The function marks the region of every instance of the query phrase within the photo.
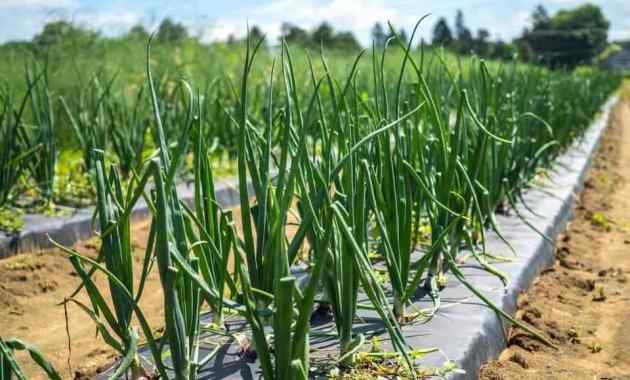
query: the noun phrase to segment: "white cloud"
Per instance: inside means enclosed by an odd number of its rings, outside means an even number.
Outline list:
[[[245,34],[246,24],[259,26],[266,34],[269,40],[274,41],[279,37],[281,24],[287,22],[297,25],[305,29],[312,29],[324,21],[328,21],[338,30],[352,30],[362,42],[366,44],[370,43],[369,32],[374,23],[390,21],[397,27],[411,28],[421,15],[408,14],[395,7],[389,6],[385,0],[362,0],[358,1],[330,0],[324,2],[315,0],[276,0],[251,10],[245,13],[221,18],[215,22],[203,32],[203,39],[207,41],[224,39],[231,34],[241,38]]]
[[[73,8],[78,6],[77,1],[73,0],[4,0],[0,2],[0,9],[4,9],[7,8],[13,11],[15,10],[32,9],[56,9]]]
[[[0,41],[29,39],[39,32],[46,23],[59,20],[69,21],[90,29],[99,31],[108,36],[115,36],[124,33],[141,20],[143,14],[139,11],[130,9],[123,4],[104,8],[98,6],[92,7],[84,7],[79,0],[0,0]]]
[[[515,37],[527,26],[531,24],[531,11],[527,10],[516,11],[509,19],[509,22],[499,23],[492,25],[491,33],[496,37],[505,40],[509,40]]]
[[[0,0],[0,42],[11,40],[27,40],[31,38],[40,31],[44,24],[50,21],[66,18],[67,15],[79,8],[78,0]]]
[[[352,2],[341,0],[334,0],[330,1],[325,4],[317,4],[316,2],[307,0],[281,0],[272,3],[257,12],[262,16],[266,16],[281,15],[300,22],[301,25],[312,27],[323,20],[327,20],[333,23],[359,29],[373,26],[372,25],[377,21],[400,19],[402,16],[397,9],[388,5],[383,1],[379,0],[365,0]]]
[[[72,19],[79,24],[83,26],[91,29],[100,31],[107,35],[116,35],[125,32],[133,26],[140,22],[142,15],[136,12],[129,10],[117,9],[113,9],[104,12],[102,11],[77,12]]]
[[[202,32],[202,39],[207,41],[220,40],[226,40],[231,35],[237,36],[242,28],[235,24],[229,23],[214,23],[207,26]]]
[[[557,4],[564,5],[568,5],[576,3],[580,3],[583,1],[579,0],[547,0],[547,2]]]
[[[259,22],[255,22],[251,19],[247,20],[242,20],[222,19],[219,21],[212,22],[207,25],[202,27],[199,33],[200,37],[203,42],[218,41],[223,41],[228,39],[228,37],[233,36],[240,39],[246,35],[248,22],[250,27],[255,25],[264,32],[268,41],[276,41],[280,34],[281,23],[278,21],[270,20]]]
[[[398,28],[405,28],[408,32],[420,17],[429,12],[433,15],[421,25],[419,38],[430,38],[433,26],[439,17],[446,16],[451,26],[456,9],[463,9],[467,26],[475,33],[480,26],[488,28],[492,36],[508,40],[519,35],[524,27],[530,23],[529,16],[535,4],[528,1],[503,2],[496,0],[441,0],[433,2],[424,2],[416,0],[288,0],[247,1],[248,6],[238,1],[194,2],[190,0],[157,0],[138,2],[123,0],[92,1],[78,0],[0,0],[0,42],[12,39],[29,39],[40,30],[46,22],[61,19],[77,22],[84,26],[102,31],[106,35],[111,36],[123,33],[135,24],[141,22],[150,29],[154,29],[164,17],[169,16],[189,27],[192,34],[200,36],[203,41],[226,40],[230,34],[240,38],[245,35],[247,24],[259,26],[267,35],[269,41],[276,42],[279,35],[282,22],[288,22],[310,30],[326,20],[337,30],[352,30],[362,44],[367,45],[371,43],[370,30],[376,21],[383,23],[390,21]],[[630,14],[630,0],[590,0],[600,5],[611,22],[610,36],[615,39],[630,38],[630,26],[625,15]],[[582,0],[544,0],[552,14],[556,9],[571,7]]]
[[[630,39],[630,21],[626,20],[624,25],[620,26],[609,33],[609,38],[612,40],[626,40]]]

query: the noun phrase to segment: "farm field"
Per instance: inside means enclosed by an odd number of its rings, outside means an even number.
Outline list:
[[[517,329],[510,333],[509,346],[498,359],[482,367],[480,378],[484,380],[553,378],[558,379],[626,379],[630,373],[630,337],[628,333],[630,300],[629,293],[630,257],[627,252],[630,241],[629,221],[630,169],[626,163],[630,158],[630,99],[626,93],[616,108],[607,133],[597,155],[585,189],[576,205],[576,215],[568,230],[557,242],[557,263],[542,275],[527,293],[521,295],[517,316],[546,332],[557,346],[557,351],[539,344]]]
[[[481,380],[559,378],[591,379],[598,374],[607,374],[611,378],[630,372],[622,363],[630,363],[630,355],[625,327],[630,323],[626,310],[630,307],[627,297],[627,277],[630,273],[630,262],[624,254],[629,239],[625,206],[629,191],[630,176],[623,164],[627,157],[626,149],[630,144],[630,102],[627,94],[616,107],[588,178],[586,189],[576,206],[577,214],[568,231],[558,242],[559,259],[555,267],[545,272],[529,292],[520,297],[518,318],[532,324],[551,337],[561,351],[550,349],[517,329],[511,332],[510,346],[499,359],[482,367]],[[116,354],[105,342],[94,338],[91,319],[75,307],[70,306],[67,318],[70,336],[68,341],[64,308],[57,304],[81,282],[65,255],[58,249],[24,254],[0,261],[0,276],[5,280],[0,288],[0,323],[6,336],[18,336],[37,345],[65,378],[89,378],[108,366],[116,358]],[[154,272],[148,277],[146,293],[142,300],[142,307],[150,317],[149,321],[158,326],[163,318],[161,302],[162,296],[158,274]],[[143,222],[133,226],[133,247],[139,251],[145,250],[150,222]],[[75,245],[78,252],[94,258],[97,254],[99,241],[95,238]],[[46,379],[36,364],[25,361],[25,373],[32,379]],[[592,219],[601,213],[611,225],[598,225]],[[596,300],[601,288],[605,299]],[[96,285],[104,288],[107,284],[101,279]],[[87,301],[85,296],[78,298]]]
[[[239,43],[206,45],[193,41],[176,47],[156,42],[104,39],[106,44],[63,61],[62,49],[42,60],[35,57],[16,69],[21,52],[12,50],[6,83],[0,95],[0,228],[9,236],[19,236],[22,213],[58,215],[83,207],[94,207],[94,238],[68,247],[50,239],[57,248],[43,252],[27,252],[0,262],[0,380],[23,371],[28,378],[88,378],[117,360],[110,377],[195,379],[225,344],[201,339],[208,333],[227,338],[244,360],[256,361],[263,379],[356,378],[441,376],[459,370],[447,360],[440,369],[420,367],[426,348],[409,345],[402,327],[431,321],[444,306],[441,293],[450,281],[466,285],[478,301],[515,326],[544,353],[558,338],[525,312],[512,317],[471,284],[461,267],[472,263],[506,289],[510,280],[495,264],[514,250],[501,234],[496,215],[508,216],[536,230],[519,211],[526,190],[545,178],[557,158],[583,136],[603,105],[621,87],[623,76],[587,65],[561,71],[524,63],[487,60],[414,45],[415,31],[405,40],[392,29],[388,43],[358,52],[307,50],[284,43],[274,47],[251,35]],[[603,147],[619,153],[597,167],[591,185],[611,166],[620,173],[628,116],[626,94]],[[618,238],[625,232],[613,222],[623,218],[595,205],[577,215]],[[223,210],[215,196],[215,185],[225,177],[237,178],[239,203]],[[357,329],[360,311],[369,310],[381,324],[387,339],[384,343]],[[334,340],[334,356],[321,363],[310,341],[323,335]],[[141,199],[146,202],[151,216],[143,222],[132,221],[131,212]],[[490,252],[486,245],[490,233],[505,241],[505,252]],[[177,184],[191,183],[196,197],[189,203],[182,201]],[[311,327],[313,315],[325,318],[333,328],[323,333]],[[595,288],[604,281],[585,281],[602,301],[617,296]],[[484,377],[501,370],[506,360],[488,365]],[[235,333],[227,322],[236,318],[246,327]],[[153,367],[140,360],[139,347],[146,349]],[[625,198],[622,185],[613,188],[615,199]],[[424,293],[425,308],[416,304],[418,292]],[[200,314],[209,313],[212,323],[201,322]],[[11,336],[37,345],[39,352]]]

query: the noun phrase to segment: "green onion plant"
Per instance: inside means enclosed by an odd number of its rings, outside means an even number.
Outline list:
[[[34,346],[21,340],[15,338],[6,340],[0,337],[0,380],[11,380],[15,378],[22,380],[26,380],[28,378],[19,363],[15,355],[15,351],[26,351],[32,359],[41,369],[50,380],[61,380],[61,377],[52,365],[47,361],[42,353]]]

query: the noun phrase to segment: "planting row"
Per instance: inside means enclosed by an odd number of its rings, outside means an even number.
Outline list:
[[[251,342],[265,379],[307,379],[311,374],[309,343],[312,311],[330,313],[339,345],[338,368],[350,370],[366,338],[353,329],[358,308],[369,307],[380,316],[389,334],[393,351],[382,356],[383,364],[401,376],[416,378],[417,354],[406,342],[399,326],[432,316],[440,307],[440,291],[449,273],[498,313],[545,341],[543,334],[514,320],[468,283],[458,264],[464,252],[506,284],[509,279],[490,264],[493,253],[485,251],[485,231],[494,230],[500,237],[494,214],[511,211],[529,182],[551,165],[555,156],[583,134],[594,114],[619,84],[619,78],[587,68],[568,74],[529,66],[492,64],[474,60],[463,65],[451,65],[438,51],[427,57],[392,37],[392,49],[363,51],[343,75],[333,74],[323,53],[317,63],[298,66],[286,44],[265,68],[267,83],[250,83],[262,41],[247,41],[237,100],[227,108],[218,100],[221,118],[207,112],[208,97],[184,80],[171,95],[178,106],[169,109],[156,85],[147,59],[148,104],[154,117],[149,125],[156,149],[148,158],[134,161],[129,178],[123,163],[113,165],[93,134],[95,123],[75,123],[78,136],[84,136],[85,166],[95,190],[101,247],[95,260],[62,246],[83,283],[66,302],[75,303],[93,318],[100,336],[123,357],[112,378],[129,372],[136,379],[146,374],[137,353],[141,336],[147,344],[160,378],[193,379],[211,357],[200,357],[200,334],[208,329],[225,335],[224,316],[236,313],[247,321]],[[240,190],[238,211],[222,210],[214,198],[213,134],[220,129],[231,129]],[[130,216],[133,206],[142,196],[152,212],[152,222],[140,278],[134,278]],[[158,270],[164,295],[164,329],[161,335],[148,323],[139,305],[147,274],[152,270]],[[180,200],[175,179],[190,153],[195,192],[193,208]],[[427,288],[434,306],[420,311],[408,307],[419,288]],[[290,269],[300,263],[310,273],[299,286]],[[212,312],[212,327],[200,323],[200,311],[207,305]],[[97,289],[93,276],[107,276],[109,289]],[[73,296],[86,291],[91,302],[83,304]],[[253,193],[247,193],[247,181],[253,183]]]
[[[22,226],[19,216],[25,212],[53,214],[63,213],[65,209],[92,205],[97,197],[89,173],[94,169],[93,150],[100,150],[119,167],[121,175],[128,178],[156,153],[156,138],[150,132],[152,117],[149,100],[144,86],[119,84],[116,75],[108,76],[100,70],[86,83],[78,83],[75,90],[60,95],[50,84],[48,67],[33,63],[25,66],[23,88],[8,87],[0,90],[0,143],[4,148],[0,155],[0,231],[18,231]],[[218,88],[216,81],[206,87],[204,94],[199,96],[207,124],[204,128],[213,159],[213,167],[219,176],[235,175],[234,164],[230,157],[235,151],[235,128],[231,127],[229,118],[230,100]],[[181,94],[186,91],[183,82],[167,78],[166,74],[157,87],[160,98],[161,117],[165,120],[165,136],[170,141],[176,141],[184,121],[181,116],[184,112]],[[191,164],[186,162],[179,174],[182,181],[190,178]],[[226,98],[225,104],[216,100]]]

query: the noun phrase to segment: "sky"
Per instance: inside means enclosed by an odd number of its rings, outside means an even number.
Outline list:
[[[577,6],[585,2],[578,0],[418,0],[273,0],[266,1],[244,0],[0,0],[0,42],[15,40],[28,40],[40,31],[46,22],[64,19],[97,30],[107,36],[115,36],[123,34],[136,24],[142,24],[149,30],[154,30],[163,18],[169,17],[186,25],[192,34],[200,37],[203,41],[224,40],[231,34],[237,37],[244,35],[247,25],[258,25],[272,41],[277,39],[282,22],[289,22],[306,29],[312,28],[325,20],[330,22],[336,30],[352,30],[363,45],[371,43],[370,30],[375,22],[391,22],[397,29],[404,28],[410,31],[419,18],[427,14],[431,14],[420,27],[420,37],[430,39],[432,27],[439,17],[446,17],[452,28],[457,8],[463,10],[466,24],[473,32],[482,27],[488,29],[494,39],[510,40],[519,35],[530,22],[529,16],[536,5],[543,4],[551,14],[558,10]],[[609,39],[630,39],[630,0],[590,0],[600,6],[611,24]]]

